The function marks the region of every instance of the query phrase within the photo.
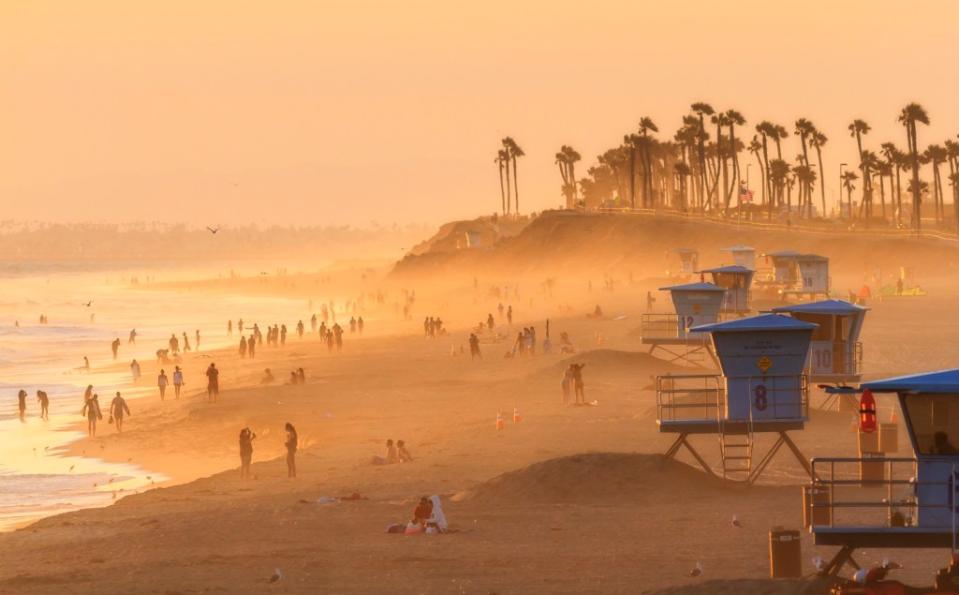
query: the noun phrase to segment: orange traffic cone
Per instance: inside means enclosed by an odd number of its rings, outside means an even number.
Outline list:
[[[522,421],[522,417],[519,412],[518,410],[519,409],[514,407],[513,414],[513,422],[514,424],[519,423]]]
[[[498,412],[496,416],[496,431],[500,431],[505,429],[505,421],[501,412]]]

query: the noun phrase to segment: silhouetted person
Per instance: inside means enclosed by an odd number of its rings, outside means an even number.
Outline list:
[[[229,321],[228,319],[228,324],[227,328],[228,336],[232,336],[233,332],[233,326],[232,319],[230,319]]]
[[[361,333],[362,335],[364,328],[364,321],[362,316],[359,316],[357,320],[357,329],[360,335]]]
[[[486,324],[489,331],[492,331],[495,325],[495,322],[492,314],[490,313],[489,312],[487,319]]]
[[[21,421],[25,421],[26,407],[26,399],[28,394],[25,390],[21,389],[18,394],[18,403],[19,417]]]
[[[125,414],[126,415],[130,415],[130,411],[125,400],[122,397],[120,392],[116,392],[116,397],[112,400],[110,408],[110,414],[116,425],[116,428],[118,433],[122,432],[122,427]]]
[[[87,356],[84,356],[83,359],[84,360],[84,364],[83,369],[87,372],[91,371],[90,370],[90,365],[89,360]]]
[[[580,405],[585,404],[584,386],[585,386],[582,374],[582,370],[586,364],[570,364],[570,371],[571,371],[576,403]]]
[[[135,344],[136,342],[136,338],[137,334],[135,329],[132,329],[129,334],[128,340],[128,344]]]
[[[195,332],[195,347],[196,351],[199,351],[200,347],[201,338],[200,331],[197,329]]]
[[[171,337],[168,342],[169,349],[171,354],[175,355],[179,353],[179,341],[176,337],[175,334],[171,334]]]
[[[397,454],[399,462],[412,462],[413,458],[411,454],[406,447],[404,440],[398,440],[396,444],[397,444]]]
[[[41,411],[40,415],[41,419],[48,420],[49,418],[48,410],[49,408],[49,398],[46,392],[41,390],[37,390],[37,400],[40,405]]]
[[[251,477],[250,468],[252,459],[253,449],[252,443],[256,436],[249,428],[244,428],[240,431],[239,438],[239,446],[241,462],[241,468],[240,473],[241,479],[248,479]]]
[[[208,385],[207,389],[208,393],[208,399],[212,402],[216,402],[218,397],[219,389],[218,377],[219,372],[214,363],[211,363],[206,372],[208,379]]]
[[[297,369],[296,373],[298,380],[299,384],[305,384],[305,373],[304,369],[301,367]]]
[[[102,419],[102,414],[99,406],[98,395],[93,394],[91,398],[85,402],[81,414],[86,416],[88,420],[88,435],[91,437],[95,437],[96,431],[97,420]]]
[[[175,370],[173,376],[173,382],[175,393],[175,398],[179,399],[181,392],[182,387],[185,383],[184,382],[183,372],[179,366],[175,366]]]
[[[253,359],[255,358],[255,353],[257,341],[255,335],[251,335],[251,336],[247,342],[248,349],[250,358]]]
[[[118,350],[121,344],[120,338],[116,338],[111,344],[111,348],[114,360],[116,360],[118,355]]]
[[[480,351],[479,339],[475,333],[471,333],[469,337],[469,342],[471,358],[472,359],[478,358],[482,359],[482,355]]]
[[[141,376],[141,369],[139,364],[136,359],[133,359],[130,365],[132,379],[134,384],[136,384]]]
[[[161,400],[165,400],[165,392],[167,387],[169,383],[168,378],[165,373],[165,370],[161,369],[157,381],[157,385],[159,389]]]
[[[934,433],[932,454],[943,455],[952,455],[959,454],[959,451],[949,442],[949,438],[946,432],[939,431]]]
[[[285,424],[286,438],[284,445],[287,450],[287,459],[286,457],[289,478],[296,478],[296,470],[295,457],[298,446],[298,436],[294,426],[288,422]]]
[[[513,310],[511,304],[507,309],[507,316],[508,324],[512,325],[513,317]]]
[[[183,349],[184,353],[190,352],[191,348],[187,334],[184,332],[182,333],[183,341]]]
[[[261,380],[261,384],[269,384],[274,383],[275,379],[269,367],[264,370],[264,375]]]
[[[245,358],[247,354],[248,345],[247,340],[245,336],[242,336],[239,345],[239,353],[241,358]]]

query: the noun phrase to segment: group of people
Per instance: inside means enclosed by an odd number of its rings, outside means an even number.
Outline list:
[[[357,318],[352,316],[349,322],[350,328],[351,333],[359,332],[361,334],[363,333],[364,325],[364,321],[361,315]]]
[[[173,374],[173,378],[172,382],[174,387],[175,399],[179,399],[180,397],[182,388],[185,383],[183,373],[179,366],[175,366]],[[161,369],[158,376],[157,383],[161,399],[164,401],[167,387],[170,383],[170,381],[166,374],[164,369]]]
[[[426,337],[430,338],[434,338],[438,336],[444,336],[447,332],[443,325],[443,321],[438,317],[435,318],[431,317],[427,317],[424,321],[424,332]]]
[[[387,451],[385,457],[378,456],[374,456],[371,461],[373,465],[386,465],[400,463],[412,462],[413,458],[406,446],[404,440],[399,440],[394,444],[393,439],[388,439],[386,443]]]
[[[36,397],[37,401],[40,406],[40,418],[44,420],[49,420],[49,398],[46,392],[41,390],[36,390]],[[28,393],[22,389],[18,393],[18,414],[21,422],[26,422],[26,417],[27,401]]]
[[[289,384],[296,385],[301,384],[305,384],[306,382],[304,369],[301,367],[297,369],[292,371],[291,370]],[[267,369],[266,371],[272,379],[272,373]]]
[[[175,356],[181,353],[181,352],[186,353],[191,351],[191,346],[187,332],[182,332],[182,344],[174,332],[168,341],[169,353]],[[201,336],[198,328],[195,332],[195,347],[198,352],[199,349]]]
[[[240,469],[240,475],[241,479],[249,479],[253,477],[251,473],[251,468],[253,452],[253,442],[256,438],[256,434],[248,427],[244,427],[239,434],[239,448],[241,464]],[[284,444],[287,454],[286,458],[288,478],[296,478],[296,453],[298,449],[298,434],[292,423],[288,422],[285,425],[285,439]]]
[[[342,351],[343,341],[343,329],[338,323],[334,323],[331,328],[326,328],[326,322],[324,321],[320,326],[319,331],[320,339],[325,342],[329,352],[332,352],[335,348],[337,352]]]
[[[563,404],[567,406],[570,402],[571,392],[574,397],[574,405],[586,405],[584,388],[585,387],[582,370],[587,365],[584,363],[572,363],[565,371],[561,384],[563,395]]]
[[[95,437],[97,429],[97,422],[103,418],[102,410],[99,403],[98,394],[95,393],[92,385],[88,385],[84,394],[84,403],[80,414],[87,418],[87,428],[89,437]],[[117,391],[109,407],[109,423],[114,424],[118,433],[122,432],[125,417],[131,415],[129,407],[119,391]]]

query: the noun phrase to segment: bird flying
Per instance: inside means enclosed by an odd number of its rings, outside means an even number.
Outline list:
[[[221,228],[217,227],[213,227],[207,226],[206,229],[215,235],[219,230]]]

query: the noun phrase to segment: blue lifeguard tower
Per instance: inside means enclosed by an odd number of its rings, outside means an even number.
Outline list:
[[[818,325],[778,314],[763,315],[695,327],[692,332],[709,334],[723,375],[670,375],[657,377],[657,423],[661,432],[678,434],[665,456],[672,459],[683,445],[709,474],[715,473],[688,441],[692,434],[710,434],[719,436],[723,477],[753,483],[761,474],[781,447],[786,445],[807,472],[811,472],[808,462],[788,435],[787,431],[803,429],[808,416],[808,387],[804,373],[812,334]],[[777,433],[779,438],[753,469],[752,463],[754,433]]]
[[[721,309],[722,313],[747,314],[750,309],[751,284],[754,273],[752,269],[739,265],[731,265],[702,270],[701,274],[707,273],[711,275],[713,283],[726,291]]]
[[[783,297],[791,296],[814,299],[819,296],[828,298],[830,289],[829,264],[829,259],[824,256],[813,254],[800,254],[792,259],[795,270],[793,284],[783,288]]]
[[[771,283],[782,286],[791,286],[795,284],[797,279],[797,269],[795,263],[795,259],[800,256],[800,253],[790,250],[782,250],[762,255],[772,262],[772,274]]]
[[[721,251],[730,253],[732,256],[734,264],[745,267],[754,271],[756,270],[756,251],[753,247],[742,245],[736,245],[721,249]]]
[[[862,346],[859,340],[867,308],[856,305],[840,300],[826,300],[814,302],[790,305],[773,308],[774,313],[786,314],[799,320],[816,324],[818,328],[813,332],[807,373],[811,382],[839,384],[857,383],[861,380],[862,364]]]
[[[726,290],[714,284],[700,282],[664,287],[659,290],[669,292],[675,313],[648,313],[643,315],[641,324],[642,342],[650,346],[650,355],[659,348],[671,357],[670,362],[683,361],[697,365],[703,360],[702,355],[708,355],[715,365],[719,365],[712,350],[708,335],[689,332],[693,327],[718,322]]]
[[[670,276],[680,278],[691,278],[695,273],[698,268],[698,250],[690,248],[676,248],[670,252],[678,257],[678,264],[679,266],[677,271],[670,271]]]
[[[813,478],[808,490],[816,492],[819,497],[804,504],[816,545],[836,545],[842,548],[823,570],[823,574],[836,575],[847,562],[858,568],[851,554],[858,548],[943,548],[956,546],[959,522],[959,378],[959,369],[948,370],[865,382],[858,390],[896,394],[913,450],[914,458],[817,458],[812,460]],[[875,465],[881,473],[874,473],[871,479],[853,478],[854,466]]]

